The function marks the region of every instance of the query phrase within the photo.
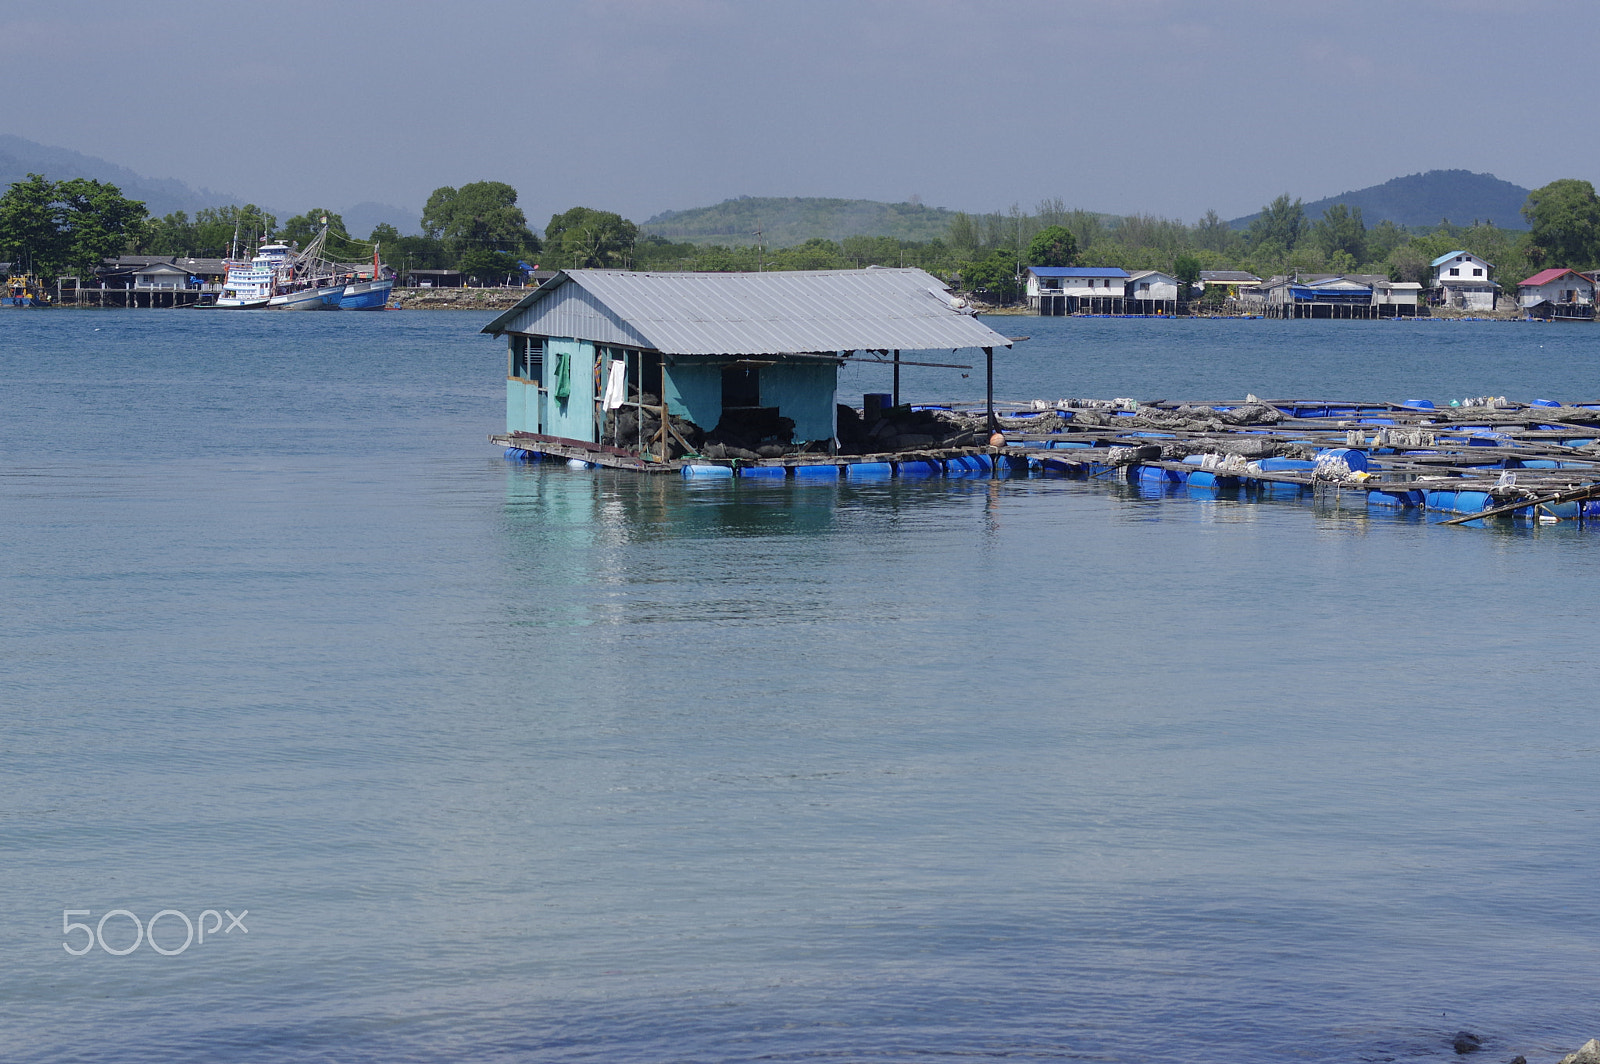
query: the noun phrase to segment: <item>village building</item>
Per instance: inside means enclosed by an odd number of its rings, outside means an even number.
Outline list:
[[[1594,280],[1574,270],[1563,268],[1552,268],[1540,272],[1521,281],[1518,286],[1518,305],[1525,309],[1547,302],[1554,304],[1594,304],[1596,288]]]
[[[1030,266],[1027,273],[1026,290],[1029,307],[1044,315],[1062,315],[1106,305],[1106,300],[1124,300],[1126,285],[1130,275],[1120,267],[1052,267]]]
[[[1491,280],[1494,265],[1464,250],[1457,250],[1438,257],[1430,263],[1431,273],[1430,299],[1437,305],[1473,310],[1493,310],[1496,306],[1499,286]]]
[[[1238,298],[1242,289],[1253,287],[1262,284],[1262,279],[1247,271],[1230,270],[1202,271],[1200,275],[1200,284],[1204,292],[1210,292],[1217,289],[1223,290],[1224,298]]]
[[[1349,318],[1358,319],[1414,316],[1417,312],[1417,296],[1422,286],[1391,283],[1386,276],[1370,274],[1335,275],[1327,274],[1277,275],[1256,286],[1240,289],[1240,302],[1250,311],[1272,317],[1295,318]]]
[[[1179,295],[1179,282],[1177,278],[1169,274],[1156,270],[1142,270],[1131,273],[1124,287],[1124,297],[1131,300],[1144,300],[1168,302],[1177,300]]]
[[[507,341],[506,433],[551,453],[580,455],[637,469],[684,453],[686,438],[697,434],[747,438],[762,445],[761,458],[836,451],[839,432],[836,396],[839,366],[854,354],[895,367],[894,393],[884,398],[897,407],[900,352],[973,348],[1009,347],[1011,342],[964,311],[942,282],[917,268],[872,268],[856,270],[737,273],[660,273],[583,269],[561,271],[482,329]]]

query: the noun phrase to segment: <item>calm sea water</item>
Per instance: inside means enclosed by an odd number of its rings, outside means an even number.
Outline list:
[[[1482,1035],[1491,1060],[1552,1058],[1600,1031],[1600,883],[1596,628],[1586,597],[1600,581],[1600,534],[1560,527],[1466,530],[1335,506],[1145,498],[1113,485],[1033,479],[821,485],[707,484],[506,463],[485,439],[502,421],[502,350],[471,313],[275,314],[0,312],[0,1057],[10,1061],[916,1061],[931,1058],[1208,1062],[1441,1060],[1460,1028]],[[1600,399],[1600,330],[1492,323],[1156,322],[1009,318],[995,327],[1034,337],[997,361],[1006,399],[1065,396]],[[981,397],[981,371],[907,371],[906,393],[920,399]],[[843,392],[886,390],[885,370],[856,367]],[[186,919],[208,933],[184,949]]]

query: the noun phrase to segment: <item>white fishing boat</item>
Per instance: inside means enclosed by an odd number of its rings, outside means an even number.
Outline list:
[[[264,243],[249,262],[229,260],[223,290],[212,306],[222,309],[269,309],[314,310],[338,309],[346,287],[334,275],[323,256],[328,230],[325,220],[322,229],[303,251],[298,251],[284,243]]]

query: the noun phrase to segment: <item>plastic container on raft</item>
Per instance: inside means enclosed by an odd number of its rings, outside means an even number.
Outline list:
[[[1368,470],[1368,457],[1365,451],[1353,448],[1333,448],[1318,452],[1318,458],[1341,459],[1352,472],[1362,472]]]
[[[740,466],[736,474],[741,478],[764,479],[783,479],[787,477],[789,471],[783,466],[747,466]]]
[[[943,475],[943,468],[938,462],[925,460],[914,460],[894,463],[899,477],[938,477]]]
[[[840,472],[838,465],[822,463],[817,464],[799,465],[793,467],[795,479],[838,479]]]
[[[1424,399],[1407,399],[1402,401],[1401,406],[1409,409],[1428,410],[1432,410],[1436,408],[1432,401]]]
[[[853,463],[845,465],[844,470],[846,477],[853,480],[858,479],[888,479],[893,477],[894,473],[893,463],[888,462],[873,462],[869,463]]]
[[[684,464],[681,469],[682,475],[686,478],[696,478],[711,479],[732,478],[736,471],[730,466],[703,464]]]

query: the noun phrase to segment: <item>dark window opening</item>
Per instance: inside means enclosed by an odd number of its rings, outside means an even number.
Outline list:
[[[544,338],[514,337],[511,347],[511,359],[510,376],[525,380],[536,381],[541,378],[545,349]]]
[[[722,404],[725,409],[745,407],[752,408],[760,406],[759,367],[728,366],[722,371]]]

